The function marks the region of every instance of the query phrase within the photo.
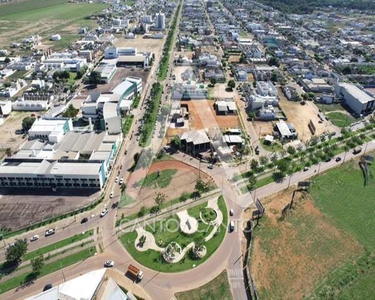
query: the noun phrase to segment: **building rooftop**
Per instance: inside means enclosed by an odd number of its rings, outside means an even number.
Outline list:
[[[359,101],[364,104],[371,101],[375,100],[375,98],[371,96],[364,91],[358,88],[356,85],[348,83],[339,83],[339,84],[342,88],[346,89],[348,93],[349,93]]]

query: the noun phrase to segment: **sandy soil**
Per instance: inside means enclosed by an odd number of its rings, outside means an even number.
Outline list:
[[[134,39],[125,39],[124,37],[118,38],[115,44],[115,46],[120,47],[136,47],[139,52],[146,51],[152,52],[156,52],[160,50],[164,39],[147,39],[142,37],[144,36],[140,35],[136,35],[138,36]]]
[[[176,80],[173,81],[176,83],[180,83],[184,82],[184,81],[181,76],[186,70],[190,70],[194,71],[195,69],[195,67],[189,66],[177,66],[173,68],[173,73],[176,77]],[[191,79],[194,81],[198,81],[199,79],[199,72],[196,72],[197,78],[193,79],[195,78]]]
[[[266,135],[272,135],[273,133],[273,123],[271,122],[254,121],[253,123],[255,132],[256,132],[259,138],[261,138],[265,136]]]
[[[307,101],[305,105],[302,105],[297,102],[289,101],[286,99],[282,91],[279,91],[280,102],[280,106],[284,112],[287,118],[287,121],[293,123],[298,133],[300,140],[305,141],[310,140],[312,136],[311,132],[307,126],[311,118],[316,128],[316,134],[314,135],[319,135],[326,131],[331,132],[335,130],[331,123],[326,121],[320,124],[318,116],[318,109],[312,101]]]
[[[210,89],[210,95],[213,99],[218,98],[233,98],[235,93],[232,91],[227,91],[227,83],[220,83],[222,84],[216,83],[218,84],[215,84],[214,88]]]
[[[238,115],[217,116],[213,106],[215,101],[211,100],[191,100],[189,101],[182,101],[181,103],[188,105],[190,118],[189,123],[190,129],[196,129],[217,128],[236,127],[240,126],[239,125]]]
[[[182,162],[174,160],[155,162],[147,172],[148,175],[158,171],[172,169],[176,169],[177,173],[173,177],[169,186],[155,189],[147,187],[142,187],[140,190],[138,195],[134,195],[136,183],[143,179],[145,175],[144,170],[138,170],[134,172],[127,183],[127,193],[134,198],[136,198],[136,205],[130,208],[121,208],[119,213],[125,212],[129,214],[138,212],[141,206],[151,207],[155,205],[154,198],[156,192],[164,193],[167,197],[167,201],[177,198],[185,192],[189,193],[194,191],[196,181],[199,177],[199,172],[202,179],[206,182],[208,182],[212,180],[210,176]]]
[[[307,194],[302,196],[299,192],[293,209],[284,220],[280,219],[282,210],[291,199],[293,190],[289,189],[266,199],[262,201],[266,209],[267,218],[260,222],[260,230],[255,230],[256,234],[253,247],[252,263],[252,271],[260,296],[264,299],[302,299],[311,292],[319,281],[332,269],[361,252],[362,248],[354,238],[334,225],[333,221],[329,219],[320,211],[314,205]]]

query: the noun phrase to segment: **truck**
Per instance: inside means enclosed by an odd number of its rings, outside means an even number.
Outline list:
[[[361,152],[362,150],[362,148],[360,147],[356,147],[355,149],[354,147],[353,154],[357,154]]]
[[[133,265],[131,263],[128,268],[128,272],[138,280],[141,281],[143,278],[143,272],[139,269]]]

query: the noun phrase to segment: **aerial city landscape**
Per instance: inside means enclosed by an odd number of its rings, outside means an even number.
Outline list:
[[[286,299],[375,300],[375,49],[375,2],[371,0],[170,0],[0,0],[0,299],[57,300],[135,300],[229,300]]]

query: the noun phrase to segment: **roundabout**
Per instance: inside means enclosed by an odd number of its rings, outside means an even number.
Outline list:
[[[147,268],[164,272],[180,272],[195,268],[204,262],[218,249],[224,238],[227,231],[228,216],[226,206],[223,197],[220,197],[179,212],[162,220],[159,220],[148,224],[143,227],[139,226],[136,230],[124,234],[120,239],[123,245],[134,260]]]

